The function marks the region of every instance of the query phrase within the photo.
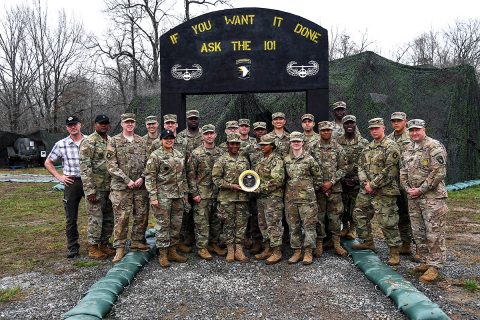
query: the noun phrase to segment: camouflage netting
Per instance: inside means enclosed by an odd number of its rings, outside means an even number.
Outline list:
[[[426,120],[428,134],[444,143],[449,154],[448,173],[448,183],[463,181],[480,177],[480,105],[478,85],[473,67],[463,66],[442,69],[408,66],[396,63],[370,52],[364,53],[330,62],[330,101],[345,100],[350,114],[356,114],[361,132],[368,137],[366,124],[369,118],[382,117],[387,121],[387,132],[392,130],[388,123],[389,115],[395,111],[405,111],[410,118],[421,118]],[[305,94],[301,92],[292,93],[208,95],[187,96],[187,109],[199,109],[202,116],[201,123],[212,123],[217,126],[219,133],[223,132],[225,121],[246,117],[252,121],[266,121],[269,125],[271,112],[284,111],[287,117],[287,130],[301,130],[299,119],[305,109]],[[132,112],[135,108],[139,115],[138,119],[143,119],[146,115],[159,113],[159,97],[142,97],[132,103]],[[141,120],[138,127],[141,134],[147,133]],[[224,134],[219,134],[219,140],[223,140]]]

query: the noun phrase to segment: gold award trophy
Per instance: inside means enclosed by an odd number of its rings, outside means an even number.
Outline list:
[[[259,187],[260,183],[260,178],[258,174],[255,171],[251,170],[245,170],[240,174],[239,179],[239,184],[243,191],[249,192],[253,192],[254,191]]]

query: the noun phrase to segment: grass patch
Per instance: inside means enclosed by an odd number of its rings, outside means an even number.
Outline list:
[[[20,299],[22,295],[22,291],[20,287],[13,287],[15,288],[0,289],[0,303],[10,302],[11,301],[18,300]]]
[[[73,265],[78,268],[85,268],[94,267],[100,265],[100,263],[95,261],[75,261]]]
[[[480,289],[480,287],[478,283],[475,279],[467,279],[463,281],[463,286],[467,291],[474,292],[479,291]]]
[[[476,186],[457,191],[449,192],[448,196],[450,200],[463,200],[476,201],[480,200],[480,186]]]

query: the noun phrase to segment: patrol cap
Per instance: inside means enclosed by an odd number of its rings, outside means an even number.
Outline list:
[[[402,120],[406,120],[407,118],[406,113],[402,112],[393,112],[391,115],[391,120],[396,120],[394,119]]]
[[[333,102],[332,109],[333,110],[334,110],[338,108],[345,108],[347,107],[345,102],[343,101],[338,101],[334,103]]]
[[[262,145],[274,144],[275,142],[275,138],[274,136],[270,134],[266,134],[261,137],[260,140],[259,144]]]
[[[322,121],[318,123],[319,130],[333,130],[334,128],[334,126],[332,122],[330,121]]]
[[[162,130],[160,137],[161,139],[170,138],[175,138],[175,135],[173,131],[171,130]]]
[[[266,129],[266,123],[264,122],[256,122],[254,123],[253,124],[254,131],[256,129]]]
[[[163,116],[164,122],[173,122],[177,123],[177,115],[175,114],[166,114]]]
[[[276,112],[272,114],[272,120],[274,120],[276,118],[281,118],[285,119],[285,114],[282,112]]]
[[[156,116],[147,116],[145,119],[145,123],[147,124],[158,123],[157,118]]]
[[[186,118],[190,118],[194,117],[199,118],[199,111],[197,110],[188,110],[186,113]]]
[[[292,131],[294,132],[291,132],[289,139],[290,142],[295,141],[304,141],[304,137],[302,133],[297,131]]]
[[[67,117],[66,121],[66,125],[76,124],[80,122],[79,118],[75,116],[71,116]]]
[[[413,128],[425,128],[425,121],[421,119],[413,119],[409,121],[408,120],[407,127],[409,130]]]
[[[215,132],[215,126],[212,124],[207,124],[203,126],[202,127],[201,129],[203,134],[207,133],[208,132]]]
[[[343,117],[342,120],[342,124],[348,121],[351,121],[356,122],[356,117],[353,115],[347,115]]]
[[[383,118],[373,118],[368,121],[368,128],[376,128],[384,126],[384,123]]]
[[[123,122],[130,121],[128,120],[132,121],[136,121],[136,115],[133,113],[125,113],[121,115],[121,121]]]
[[[314,121],[314,116],[311,114],[304,114],[303,116],[302,114],[301,120],[303,123],[303,120],[308,119],[312,121]]]
[[[227,121],[226,124],[226,128],[238,128],[239,126],[238,122],[236,121]]]
[[[248,119],[239,119],[238,122],[239,126],[245,125],[250,126],[250,120]]]
[[[230,143],[241,143],[240,139],[240,135],[235,133],[231,134],[228,134],[227,137],[227,142]]]
[[[108,116],[101,114],[103,115],[97,115],[95,118],[95,123],[102,123],[109,124],[110,122]]]

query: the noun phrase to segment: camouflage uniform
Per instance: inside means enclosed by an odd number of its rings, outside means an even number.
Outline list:
[[[214,184],[219,188],[218,203],[218,213],[223,223],[223,233],[225,244],[229,245],[234,244],[241,244],[245,238],[246,230],[249,216],[247,192],[231,189],[231,184],[238,184],[238,178],[242,172],[249,169],[249,164],[247,158],[239,154],[234,158],[227,152],[220,157],[214,164],[212,172],[212,177]]]
[[[444,146],[438,141],[427,136],[424,140],[418,143],[410,143],[402,154],[401,160],[400,179],[402,187],[406,190],[413,188],[420,188],[422,193],[419,197],[408,199],[409,211],[412,224],[413,237],[417,246],[417,251],[425,260],[424,262],[429,266],[440,268],[444,265],[446,258],[445,236],[446,216],[448,210],[446,202],[447,194],[444,180],[446,175],[446,163],[447,155]],[[409,120],[409,129],[411,123],[415,124],[419,119]]]
[[[149,194],[150,200],[158,200],[159,207],[150,205],[150,209],[157,221],[155,228],[156,246],[159,248],[166,248],[177,245],[182,224],[182,219],[185,207],[185,198],[187,191],[187,187],[185,171],[185,163],[184,155],[180,152],[174,149],[170,152],[165,150],[163,146],[153,152],[147,162],[145,169],[145,184]]]
[[[399,219],[398,226],[400,234],[401,239],[403,243],[412,243],[412,235],[411,224],[408,209],[408,201],[406,192],[400,187],[400,194],[397,198],[397,204],[399,211]],[[393,140],[398,144],[401,154],[411,142],[409,135],[407,130],[403,130],[405,131],[400,135],[395,135],[395,132],[390,133],[387,137]]]
[[[285,157],[289,153],[290,147],[289,140],[290,134],[285,131],[283,133],[281,136],[275,135],[275,131],[271,131],[268,135],[273,135],[275,138],[275,145],[276,147],[275,152],[281,156],[281,157]]]
[[[202,145],[202,132],[200,129],[196,132],[192,134],[188,129],[186,129],[177,134],[176,139],[178,143],[182,143],[183,144],[183,148],[188,156],[193,150]]]
[[[120,133],[112,138],[107,148],[107,170],[112,175],[110,199],[112,202],[115,220],[114,233],[114,247],[119,248],[124,246],[127,239],[129,216],[133,214],[133,219],[132,232],[131,236],[133,241],[138,241],[143,242],[145,238],[145,233],[148,222],[148,194],[143,184],[139,189],[128,189],[127,186],[130,181],[134,181],[143,177],[143,172],[147,159],[147,152],[145,142],[143,138],[135,134],[131,143]]]
[[[344,210],[342,217],[342,222],[344,226],[348,226],[348,223],[353,223],[353,211],[355,206],[355,202],[360,188],[358,174],[358,164],[361,153],[368,144],[368,141],[359,135],[355,134],[354,138],[348,141],[344,135],[337,138],[337,143],[341,145],[345,153],[346,161],[347,162],[346,166],[345,175],[342,181],[342,199]],[[345,183],[345,179],[351,179],[355,181],[355,186],[350,186]]]
[[[286,156],[284,160],[286,171],[285,211],[290,233],[290,244],[292,249],[298,249],[302,247],[302,226],[304,234],[303,245],[306,248],[315,248],[317,235],[316,232],[316,225],[318,221],[318,208],[316,200],[315,191],[322,185],[322,174],[319,164],[307,152],[303,152],[300,156],[296,157],[291,153]]]
[[[322,239],[326,237],[325,229],[326,223],[326,218],[328,218],[328,228],[332,235],[339,235],[341,230],[341,216],[343,212],[342,191],[341,179],[345,176],[346,162],[345,154],[342,147],[335,140],[331,139],[327,142],[322,140],[311,150],[312,157],[321,165],[324,181],[328,181],[332,182],[331,194],[327,195],[320,190],[317,193],[317,201],[319,209],[318,213],[317,234],[317,239]],[[330,122],[324,122],[330,124]]]
[[[389,247],[397,247],[401,242],[397,225],[398,223],[398,215],[396,202],[396,198],[399,194],[398,183],[398,164],[400,152],[396,143],[390,139],[385,137],[379,142],[374,141],[370,142],[361,154],[358,166],[358,176],[362,187],[357,197],[354,212],[354,219],[359,237],[364,240],[369,241],[373,240],[371,221],[375,213],[379,217],[379,223],[387,243]],[[375,190],[375,194],[367,194],[363,186],[368,181],[371,187]],[[376,118],[369,121],[375,120],[383,125],[383,119]]]
[[[306,152],[310,153],[312,149],[315,145],[319,143],[320,139],[320,135],[318,133],[314,132],[310,135],[305,135],[305,132],[304,135],[304,145],[303,147]]]
[[[108,135],[106,141],[99,133],[95,132],[81,141],[79,152],[80,158],[80,172],[83,184],[83,188],[85,196],[86,209],[88,218],[87,235],[89,245],[102,244],[106,244],[112,234],[114,222],[112,204],[109,198],[111,177],[107,170],[107,164],[105,159],[107,148],[107,142],[111,139]],[[95,194],[96,198],[95,202],[88,201],[87,196]]]
[[[158,139],[159,138],[159,134],[157,132],[156,137],[152,138],[149,135],[149,134],[144,135],[143,137],[145,140],[147,150],[151,153],[152,152],[158,148],[153,149],[152,145],[154,141]]]
[[[285,174],[284,163],[281,157],[274,153],[267,157],[263,157],[256,165],[254,169],[260,177],[260,185],[258,189],[258,196],[257,200],[258,210],[258,223],[263,239],[270,241],[270,247],[276,247],[281,245],[284,229],[282,225],[282,218],[284,207],[283,198]]]
[[[216,147],[212,149],[207,149],[203,145],[194,149],[188,161],[187,172],[189,192],[193,197],[200,196],[202,200],[198,203],[194,203],[194,215],[196,243],[198,248],[206,248],[209,241],[217,244],[220,242],[221,228],[221,222],[216,213],[216,205],[218,193],[218,189],[214,184],[212,178],[212,171],[214,163],[224,153],[220,148]]]

